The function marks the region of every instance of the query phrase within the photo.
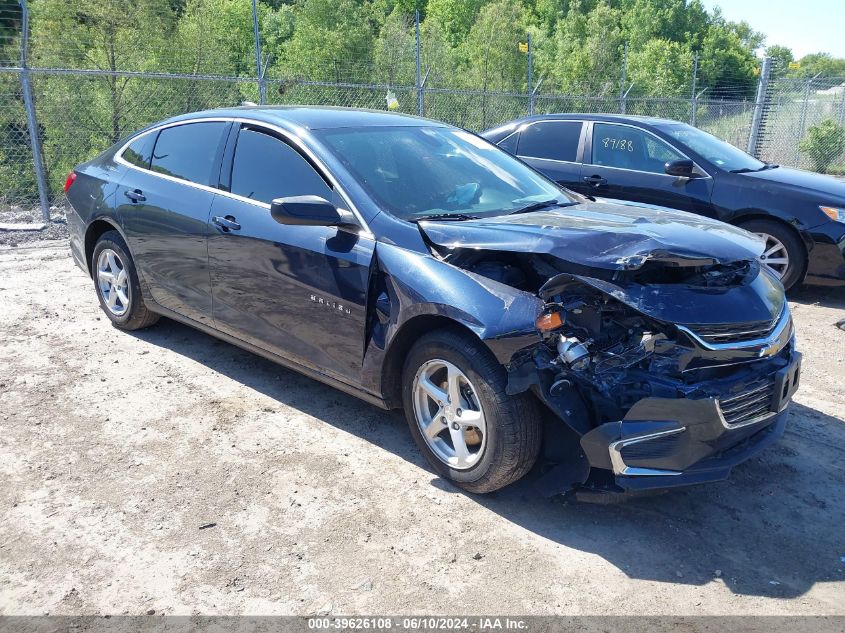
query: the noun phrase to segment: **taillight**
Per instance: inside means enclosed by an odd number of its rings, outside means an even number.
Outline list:
[[[66,194],[70,188],[76,180],[77,176],[76,172],[72,171],[68,174],[63,189]]]

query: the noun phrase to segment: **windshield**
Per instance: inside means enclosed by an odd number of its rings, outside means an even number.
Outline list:
[[[658,126],[661,130],[717,166],[727,171],[757,171],[762,169],[767,165],[732,145],[706,132],[685,124],[680,123]]]
[[[538,205],[568,204],[573,202],[559,187],[487,141],[462,130],[438,127],[384,127],[323,129],[314,132],[325,143],[384,210],[401,219],[412,221],[430,217],[451,216],[455,219],[500,215]]]

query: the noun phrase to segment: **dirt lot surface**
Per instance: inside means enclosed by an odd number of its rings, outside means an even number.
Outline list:
[[[431,474],[419,456],[400,414],[386,412],[169,320],[134,336],[114,329],[98,307],[91,281],[71,263],[66,244],[0,249],[0,614],[355,614],[414,614],[845,614],[845,333],[833,324],[845,316],[845,294],[819,290],[798,292],[792,302],[805,370],[785,437],[761,456],[737,468],[727,482],[609,507],[542,499],[526,481],[484,498],[463,493]]]

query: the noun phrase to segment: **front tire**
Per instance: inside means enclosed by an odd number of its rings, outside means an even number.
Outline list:
[[[411,433],[424,456],[438,474],[466,490],[475,493],[492,492],[518,480],[530,470],[536,460],[541,444],[541,419],[537,402],[527,393],[510,396],[505,393],[507,380],[505,370],[488,350],[468,336],[449,330],[438,330],[425,335],[413,347],[405,360],[402,377],[402,389],[405,414]]]
[[[753,219],[738,225],[742,228],[756,234],[766,240],[766,246],[764,252],[759,261],[779,278],[785,289],[789,290],[801,280],[806,262],[806,250],[800,238],[791,229],[779,222],[765,219]]]
[[[121,235],[116,231],[107,231],[98,240],[93,250],[91,268],[96,292],[101,307],[114,326],[120,329],[130,331],[149,327],[159,320],[159,315],[147,309],[142,296],[138,274],[127,245]]]

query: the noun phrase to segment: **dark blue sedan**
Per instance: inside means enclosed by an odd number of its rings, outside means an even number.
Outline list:
[[[126,331],[150,326],[163,316],[178,320],[385,408],[404,408],[413,437],[436,472],[472,492],[490,492],[521,478],[539,461],[537,485],[550,495],[574,489],[591,494],[669,487],[722,479],[736,465],[775,440],[784,429],[787,406],[798,384],[800,356],[795,350],[790,312],[779,279],[757,262],[765,244],[742,229],[687,213],[595,202],[567,191],[480,137],[441,123],[388,113],[325,108],[264,108],[219,109],[172,118],[136,133],[68,175],[72,254],[92,280],[102,309],[115,326]]]
[[[787,289],[803,281],[827,285],[845,285],[845,184],[831,177],[766,163],[699,129],[673,120],[609,114],[551,114],[522,118],[487,131],[482,135],[515,155],[560,184],[584,194],[684,210],[728,222],[760,235],[767,242],[761,260],[782,282]]]

